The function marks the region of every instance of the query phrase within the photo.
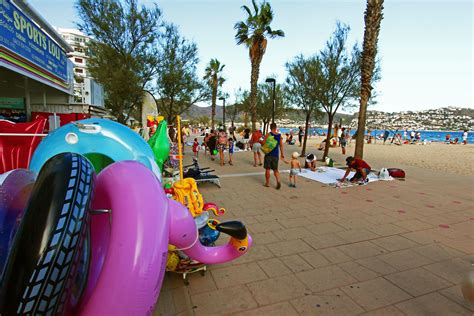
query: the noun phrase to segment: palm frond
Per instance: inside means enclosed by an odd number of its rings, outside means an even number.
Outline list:
[[[247,16],[252,16],[252,13],[250,9],[245,5],[241,6],[241,8],[249,15]]]

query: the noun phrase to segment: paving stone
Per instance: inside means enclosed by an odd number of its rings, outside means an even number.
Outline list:
[[[325,222],[327,223],[313,224],[305,226],[306,229],[312,233],[316,235],[318,235],[336,232],[344,231],[346,229],[332,222]]]
[[[326,213],[328,214],[314,215],[310,217],[309,218],[312,223],[317,224],[330,222],[334,222],[341,219],[340,218],[334,214]]]
[[[265,272],[261,269],[257,263],[252,262],[250,263],[230,266],[230,267],[212,269],[211,272],[212,275],[218,288],[224,288],[244,284],[251,282],[260,280],[267,279]]]
[[[212,266],[203,276],[199,273],[194,273],[187,276],[189,283],[187,287],[191,295],[203,292],[215,290],[217,289],[217,287],[212,276],[211,272],[213,268]],[[184,286],[184,282],[182,281],[181,280],[182,286]]]
[[[173,315],[177,313],[175,311],[173,298],[171,290],[165,290],[161,289],[160,294],[157,302],[156,307],[153,313],[153,316],[169,315]]]
[[[271,259],[263,260],[258,262],[259,265],[270,278],[275,277],[282,276],[287,274],[291,274],[293,272],[278,258],[273,258]]]
[[[300,256],[312,266],[316,268],[325,266],[330,265],[330,263],[324,256],[323,257],[319,251],[311,251],[309,252],[301,253]]]
[[[253,299],[252,294],[244,285],[238,286],[192,295],[191,298],[196,315],[223,314],[228,314],[254,308],[258,306],[255,300]]]
[[[406,229],[410,231],[415,231],[429,229],[433,227],[433,226],[425,222],[423,222],[417,219],[410,219],[412,220],[400,221],[394,223],[394,224],[401,227]]]
[[[361,316],[405,316],[405,314],[395,307],[393,306],[390,306],[371,311],[361,314]]]
[[[453,284],[422,268],[417,268],[405,271],[390,275],[384,277],[393,283],[413,296],[419,296],[427,293],[436,291],[453,285]]]
[[[422,266],[427,265],[433,262],[433,261],[425,257],[420,255],[411,249],[402,250],[383,255],[378,256],[378,258],[384,261],[394,267],[400,271],[406,270]]]
[[[400,302],[411,298],[411,296],[388,281],[382,278],[375,279],[353,284],[352,285],[343,287],[342,290],[367,311],[373,310]]]
[[[319,250],[319,254],[320,253],[332,263],[339,263],[346,262],[352,260],[352,258],[348,256],[341,251],[336,248],[337,247],[331,247],[333,248],[328,248]]]
[[[396,235],[395,236],[391,236],[377,239],[376,240],[372,240],[373,243],[380,246],[381,247],[390,251],[394,251],[415,247],[419,245],[419,244],[406,238]]]
[[[369,226],[374,225],[362,217],[348,218],[344,217],[341,219],[333,222],[340,226],[341,226],[346,229],[356,229],[365,228]]]
[[[282,226],[286,228],[291,228],[300,227],[304,226],[308,224],[308,219],[305,217],[301,217],[303,218],[292,218],[281,220],[279,221]]]
[[[284,302],[282,303],[278,303],[242,312],[237,313],[232,315],[245,316],[259,316],[263,315],[276,316],[297,316],[298,314],[292,305],[288,302]]]
[[[328,233],[330,234],[325,234],[311,237],[307,237],[303,238],[304,241],[309,244],[312,248],[317,249],[315,250],[320,249],[332,247],[345,244],[348,242],[338,236],[334,233]]]
[[[273,232],[264,232],[266,233],[262,233],[252,234],[253,241],[255,245],[264,245],[270,243],[276,242],[280,240]]]
[[[189,292],[186,286],[184,286],[179,288],[173,289],[171,291],[173,298],[174,306],[176,314],[177,313],[184,312],[189,310],[192,309],[192,304]]]
[[[283,241],[266,245],[271,252],[276,256],[284,256],[298,253],[305,252],[312,250],[312,248],[306,243],[302,240],[298,239],[294,240]]]
[[[276,231],[284,229],[284,228],[279,222],[275,221],[268,221],[270,222],[260,223],[256,223],[249,226],[249,231],[252,233],[260,233],[267,232]]]
[[[287,275],[289,276],[284,276],[256,282],[247,284],[247,286],[250,290],[254,299],[258,302],[259,305],[266,305],[284,301],[299,297],[310,293],[305,285],[293,275]]]
[[[328,291],[307,296],[290,301],[300,315],[357,315],[364,311],[363,309],[351,300],[348,296],[338,289]]]
[[[397,304],[396,307],[402,311],[408,316],[415,315],[428,315],[433,316],[440,315],[438,316],[453,315],[473,315],[470,311],[450,300],[443,296],[438,293],[432,293],[419,297]]]
[[[402,236],[420,244],[428,245],[429,244],[438,243],[442,242],[445,238],[441,236],[434,234],[432,233],[434,232],[430,232],[427,230],[420,230],[422,231],[418,231],[407,233],[402,234]]]
[[[293,255],[289,256],[286,256],[278,258],[294,273],[305,271],[314,269],[313,268],[313,267],[302,258],[298,255]]]
[[[380,247],[368,241],[361,242],[355,243],[339,246],[336,248],[354,259],[360,259],[365,257],[369,257],[387,253],[387,251]]]
[[[348,262],[338,264],[338,267],[342,268],[343,270],[349,274],[354,278],[359,281],[364,281],[376,278],[380,275],[379,274],[355,262],[352,261]]]
[[[414,251],[421,255],[430,259],[434,261],[441,261],[453,258],[460,257],[464,254],[447,246],[440,244],[434,244],[413,248]]]
[[[397,226],[393,224],[385,224],[381,225],[369,226],[366,229],[375,233],[381,236],[387,236],[399,234],[408,232],[408,230],[404,228]]]
[[[290,228],[279,231],[274,231],[274,235],[278,237],[279,240],[289,240],[300,239],[305,237],[309,237],[313,236],[313,234],[303,227],[297,227],[293,228]]]
[[[459,238],[451,239],[444,239],[443,244],[447,245],[455,249],[463,252],[467,254],[474,254],[474,242],[470,239],[464,236]]]
[[[355,229],[353,230],[348,230],[341,232],[337,232],[336,235],[347,241],[349,243],[353,243],[368,240],[374,239],[379,237],[378,235],[365,229]]]
[[[461,283],[465,275],[466,271],[469,271],[472,267],[471,263],[465,260],[458,258],[453,259],[440,262],[425,266],[424,268],[437,275],[455,284]]]
[[[474,303],[471,303],[464,299],[460,286],[457,285],[437,292],[455,302],[474,313]]]
[[[357,282],[357,280],[352,277],[342,269],[336,266],[327,266],[329,267],[318,268],[318,269],[302,272],[296,274],[296,277],[300,280],[309,288],[314,292],[319,292],[330,289]]]

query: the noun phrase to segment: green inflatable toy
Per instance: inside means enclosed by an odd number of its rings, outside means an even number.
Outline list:
[[[170,150],[170,146],[167,134],[167,120],[162,120],[159,124],[156,131],[153,135],[149,140],[148,143],[151,147],[155,157],[156,162],[162,172],[163,168],[163,163],[168,159]]]

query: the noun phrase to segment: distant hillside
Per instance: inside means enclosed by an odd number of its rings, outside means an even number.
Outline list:
[[[182,115],[183,119],[187,119],[198,118],[203,116],[207,116],[210,117],[211,115],[211,106],[205,107],[201,107],[194,105],[193,105]],[[216,106],[216,117],[218,118],[222,118],[222,114],[223,114],[222,110],[222,106]]]

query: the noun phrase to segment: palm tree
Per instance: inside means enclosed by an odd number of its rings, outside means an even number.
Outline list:
[[[358,122],[358,127],[356,139],[356,143],[354,156],[361,158],[363,157],[364,136],[365,130],[367,104],[371,96],[372,85],[371,85],[376,63],[377,45],[381,22],[383,18],[383,0],[367,0],[367,4],[364,18],[365,22],[365,26],[363,46],[361,66],[361,80],[360,103]]]
[[[244,44],[249,50],[249,55],[251,63],[251,78],[250,82],[251,86],[250,93],[250,109],[252,121],[252,128],[255,129],[257,116],[256,112],[257,96],[257,85],[260,65],[267,46],[267,37],[269,38],[284,37],[285,33],[281,30],[273,30],[270,26],[273,19],[273,12],[269,3],[264,1],[258,6],[254,0],[252,1],[254,12],[253,12],[245,5],[241,7],[248,15],[245,21],[240,21],[235,24],[234,29],[237,31],[235,37],[236,41],[238,45]]]
[[[222,86],[225,81],[222,75],[222,72],[225,65],[221,65],[221,63],[215,58],[211,59],[205,70],[204,78],[207,82],[211,90],[211,126],[213,130],[215,126],[216,105],[216,101],[218,92],[218,88]]]

